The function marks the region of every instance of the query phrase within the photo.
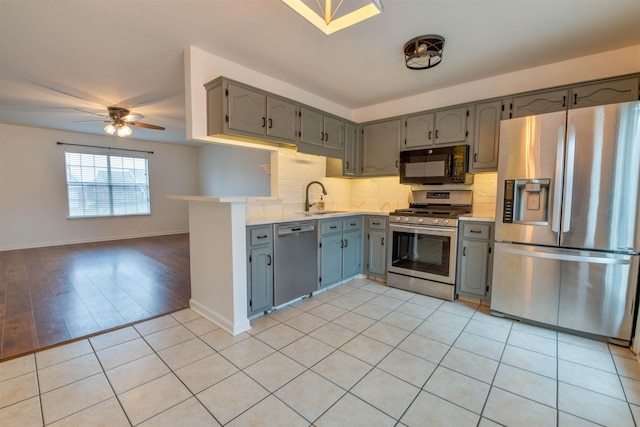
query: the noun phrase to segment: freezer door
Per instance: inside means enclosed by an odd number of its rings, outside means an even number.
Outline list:
[[[640,229],[638,225],[640,209],[639,187],[640,183],[640,101],[570,110],[568,114],[565,183],[560,246],[567,247],[619,251],[640,252]]]
[[[500,135],[497,203],[495,239],[499,241],[512,242],[524,242],[544,245],[557,246],[559,242],[560,216],[565,138],[565,111],[501,121]],[[548,212],[546,224],[505,222],[505,183],[512,180],[549,180],[543,195],[547,200],[536,204],[541,209],[546,208]]]
[[[572,251],[567,253],[562,265],[560,295],[558,326],[587,333],[616,338],[627,341],[631,339],[638,279],[638,268],[640,256],[606,254],[583,251]]]
[[[517,317],[552,325],[557,325],[560,284],[561,261],[550,257],[543,257],[536,251],[540,248],[532,246],[496,243],[494,259],[491,304],[491,310]]]

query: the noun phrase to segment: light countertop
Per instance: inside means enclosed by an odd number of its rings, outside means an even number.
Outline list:
[[[290,213],[286,213],[279,215],[267,215],[256,217],[247,218],[247,225],[260,225],[265,224],[289,222],[309,220],[329,219],[352,216],[355,215],[374,215],[387,217],[390,213],[386,212],[350,211],[342,210],[336,211],[326,211],[296,212]]]
[[[484,215],[476,214],[472,214],[468,215],[464,215],[459,217],[459,221],[466,221],[485,222],[495,222],[495,216],[489,216],[485,214]]]

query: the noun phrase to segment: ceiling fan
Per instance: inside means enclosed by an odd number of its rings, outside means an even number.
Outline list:
[[[123,107],[111,106],[108,109],[108,116],[104,116],[104,122],[109,123],[104,127],[105,132],[111,135],[115,134],[120,137],[124,137],[130,135],[132,132],[130,125],[140,127],[157,130],[165,130],[165,128],[163,127],[151,124],[139,122],[145,116],[138,114],[131,114],[129,110]],[[91,114],[100,115],[95,113],[89,113]],[[89,121],[81,121],[84,122],[91,122]]]

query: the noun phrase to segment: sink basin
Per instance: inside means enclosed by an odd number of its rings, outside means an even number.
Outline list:
[[[343,211],[337,210],[333,211],[326,210],[322,211],[316,211],[304,212],[300,212],[298,213],[307,216],[325,215],[332,214],[345,213],[348,211]]]

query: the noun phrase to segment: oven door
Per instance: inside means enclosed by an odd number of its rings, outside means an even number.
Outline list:
[[[390,224],[389,228],[391,244],[389,245],[388,268],[389,272],[451,284],[455,284],[455,271],[457,247],[457,227],[449,227],[414,226],[395,224]]]

